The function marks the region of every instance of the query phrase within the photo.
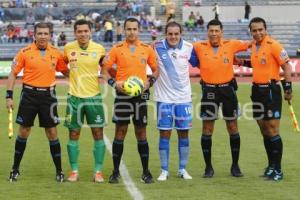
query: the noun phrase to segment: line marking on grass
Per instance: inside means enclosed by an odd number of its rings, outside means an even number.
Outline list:
[[[121,160],[120,167],[120,173],[122,177],[122,179],[127,189],[131,196],[134,200],[143,200],[144,198],[144,197],[140,190],[138,190],[129,174],[129,173],[125,165],[123,160]],[[112,145],[110,141],[106,136],[104,133],[104,141],[106,145],[106,147],[111,154],[112,154]]]

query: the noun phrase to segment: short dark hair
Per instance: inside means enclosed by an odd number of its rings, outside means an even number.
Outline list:
[[[53,31],[51,26],[48,24],[50,23],[40,22],[34,25],[34,35],[36,32],[37,28],[48,28],[49,29],[49,33],[51,33]]]
[[[138,26],[138,28],[140,28],[140,24],[139,20],[133,17],[131,17],[127,18],[124,22],[124,28],[125,30],[126,23],[129,22],[137,22]]]
[[[249,28],[251,31],[251,27],[252,23],[263,23],[264,28],[267,29],[266,22],[263,18],[257,17],[253,17],[255,18],[252,18],[249,24]]]
[[[92,27],[92,23],[90,21],[83,19],[79,19],[81,20],[77,20],[74,24],[74,33],[77,29],[77,26],[80,25],[88,25],[88,26],[91,31]]]
[[[209,29],[209,26],[220,26],[221,30],[223,30],[223,26],[222,22],[216,19],[212,19],[214,20],[209,21],[207,25],[207,29]]]
[[[167,33],[167,29],[170,27],[179,27],[180,31],[181,34],[182,32],[182,26],[178,23],[174,21],[170,21],[172,22],[167,23],[165,29],[165,35]]]

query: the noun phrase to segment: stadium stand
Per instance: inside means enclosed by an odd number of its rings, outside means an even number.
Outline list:
[[[74,20],[78,14],[91,15],[91,13],[96,12],[100,15],[103,21],[103,16],[108,16],[112,17],[114,21],[123,21],[128,16],[132,14],[127,8],[123,1],[113,0],[85,0],[81,1],[77,0],[58,0],[57,3],[59,7],[46,9],[41,7],[29,8],[4,8],[6,14],[11,13],[14,18],[9,20],[16,26],[23,27],[25,23],[25,15],[30,12],[34,12],[37,21],[42,21],[48,13],[53,16],[54,30],[55,34],[57,35],[63,31],[66,35],[67,41],[72,41],[74,39],[72,26],[65,26],[62,22],[64,15],[72,15],[72,19]],[[299,47],[300,41],[300,32],[299,34],[300,23],[289,22],[281,23],[268,21],[268,33],[280,41],[284,45],[290,56],[296,56],[296,51]],[[247,40],[251,39],[248,28],[248,22],[228,21],[223,22],[224,24],[225,38],[235,38],[243,40]],[[12,59],[18,49],[22,48],[27,43],[21,43],[17,40],[13,43],[8,43],[4,41],[0,40],[0,59]],[[155,16],[161,20],[163,25],[166,23],[166,17],[160,14],[160,4],[158,0],[144,0],[141,12],[148,13],[151,11],[150,7],[155,7]],[[184,34],[184,38],[189,41],[193,41],[206,39],[207,32],[197,26],[196,28],[190,31],[185,30]],[[265,1],[251,0],[247,1],[252,5],[271,5],[269,4],[275,5],[283,3],[291,5],[298,3],[300,6],[300,1],[295,1],[289,0],[285,1],[275,0]],[[175,20],[182,23],[183,1],[179,0],[173,0],[176,5]],[[107,48],[110,48],[114,43],[103,43],[104,32],[102,28],[98,33],[93,35],[93,40],[100,42]],[[240,0],[230,0],[226,1],[220,1],[220,5],[236,5],[243,6],[245,1]],[[146,42],[151,42],[151,32],[144,30],[140,35],[140,39]],[[215,1],[209,0],[202,0],[202,6],[206,5],[210,6]],[[163,38],[163,30],[162,32],[158,32],[157,39]],[[3,34],[4,27],[8,25],[8,19],[1,28],[3,29],[0,32]],[[39,3],[48,3],[48,0],[40,0]],[[114,42],[116,42],[116,37],[114,31]],[[1,4],[10,2],[5,0]],[[122,10],[121,6],[125,6],[125,9]],[[210,19],[205,19],[206,23]]]

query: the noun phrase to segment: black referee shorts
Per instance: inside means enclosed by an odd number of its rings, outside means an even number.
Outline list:
[[[31,89],[23,87],[21,94],[20,102],[17,116],[16,123],[26,127],[30,127],[34,125],[34,121],[37,114],[39,118],[39,126],[47,128],[55,127],[59,122],[59,118],[57,112],[57,101],[54,88],[53,90],[47,89],[43,90],[39,90],[36,88],[31,87]]]
[[[202,93],[201,106],[200,117],[204,120],[214,120],[218,119],[218,111],[220,106],[222,109],[223,119],[226,120],[236,120],[239,114],[238,104],[238,100],[234,88],[229,84],[211,85],[207,84],[203,84],[202,87]]]
[[[282,99],[281,88],[279,84],[260,84],[262,85],[253,84],[252,87],[252,92],[251,97],[253,104],[252,108],[253,110],[253,118],[257,120],[264,120],[279,119],[281,118],[282,106]]]
[[[139,96],[135,97],[131,97],[127,95],[117,92],[117,95],[114,102],[114,108],[113,123],[120,124],[128,124],[130,123],[130,119],[132,118],[133,124],[139,126],[146,126],[147,124],[147,99],[149,98],[149,94],[145,93]]]

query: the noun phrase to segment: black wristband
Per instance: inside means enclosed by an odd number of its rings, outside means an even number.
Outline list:
[[[148,80],[150,84],[150,86],[151,88],[156,81],[156,77],[152,76],[148,76]]]
[[[292,82],[290,81],[281,80],[282,85],[284,92],[286,92],[291,93],[292,91]]]
[[[7,98],[13,99],[13,91],[11,90],[7,90],[6,93],[6,99],[9,99]]]
[[[115,84],[116,82],[114,78],[110,78],[110,80],[109,78],[107,82],[111,87],[115,88]]]

